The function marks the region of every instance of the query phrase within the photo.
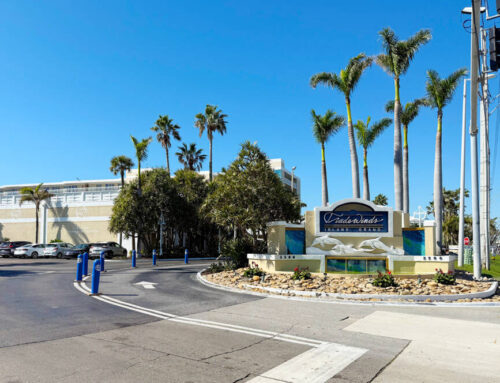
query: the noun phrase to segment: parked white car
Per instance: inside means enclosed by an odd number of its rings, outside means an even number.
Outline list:
[[[30,257],[34,259],[44,255],[45,244],[27,244],[22,246],[15,249],[14,252],[14,256],[22,258]]]
[[[69,243],[59,242],[55,243],[46,244],[44,250],[43,255],[47,257],[53,257],[62,258],[65,251],[73,247],[74,247],[74,245]]]

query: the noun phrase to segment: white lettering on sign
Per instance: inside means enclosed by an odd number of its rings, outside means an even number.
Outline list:
[[[342,214],[332,213],[326,213],[323,217],[324,223],[327,224],[378,224],[383,222],[383,218],[378,218],[380,217],[373,216],[369,218],[363,218],[362,214],[355,217],[347,216],[347,217]]]

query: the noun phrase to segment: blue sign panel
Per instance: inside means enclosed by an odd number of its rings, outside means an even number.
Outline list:
[[[388,212],[384,211],[358,211],[352,210],[350,211],[320,211],[319,222],[321,232],[330,233],[328,232],[337,233],[347,232],[354,233],[366,233],[370,232],[377,233],[388,233]]]

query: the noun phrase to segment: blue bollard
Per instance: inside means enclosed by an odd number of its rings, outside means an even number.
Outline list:
[[[152,258],[153,262],[153,266],[156,266],[157,262],[157,254],[155,248],[153,251]]]
[[[185,264],[188,264],[189,262],[189,254],[188,249],[185,249],[185,255],[184,260]]]
[[[102,260],[98,259],[94,261],[93,266],[92,277],[91,294],[98,294],[99,286],[101,261]]]
[[[76,282],[81,282],[82,280],[82,269],[83,265],[82,260],[82,256],[80,253],[77,258],[76,278]]]
[[[136,250],[133,250],[132,253],[132,268],[135,268],[136,266]]]
[[[103,272],[107,271],[105,269],[105,252],[103,251],[101,251],[100,255],[101,267],[100,271]]]
[[[89,253],[85,252],[82,257],[83,265],[82,274],[85,276],[89,275],[88,274],[88,261],[89,259],[88,254]]]

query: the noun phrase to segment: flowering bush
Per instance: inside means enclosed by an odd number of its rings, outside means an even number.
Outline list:
[[[380,273],[382,272],[378,272],[378,276],[374,279],[372,283],[374,286],[387,288],[385,287],[393,287],[397,286],[397,283],[396,283],[392,274],[390,270],[385,274]]]
[[[292,275],[292,279],[295,280],[300,280],[311,279],[311,273],[310,273],[308,268],[299,269],[299,267],[296,267],[294,270],[294,274]]]
[[[255,262],[252,262],[251,266],[248,268],[244,270],[244,277],[248,277],[259,276],[259,277],[265,274],[263,270],[261,270]]]
[[[453,271],[448,271],[448,273],[444,273],[441,269],[436,269],[435,268],[436,272],[433,278],[436,282],[441,284],[448,285],[454,285],[456,282],[456,277]]]

